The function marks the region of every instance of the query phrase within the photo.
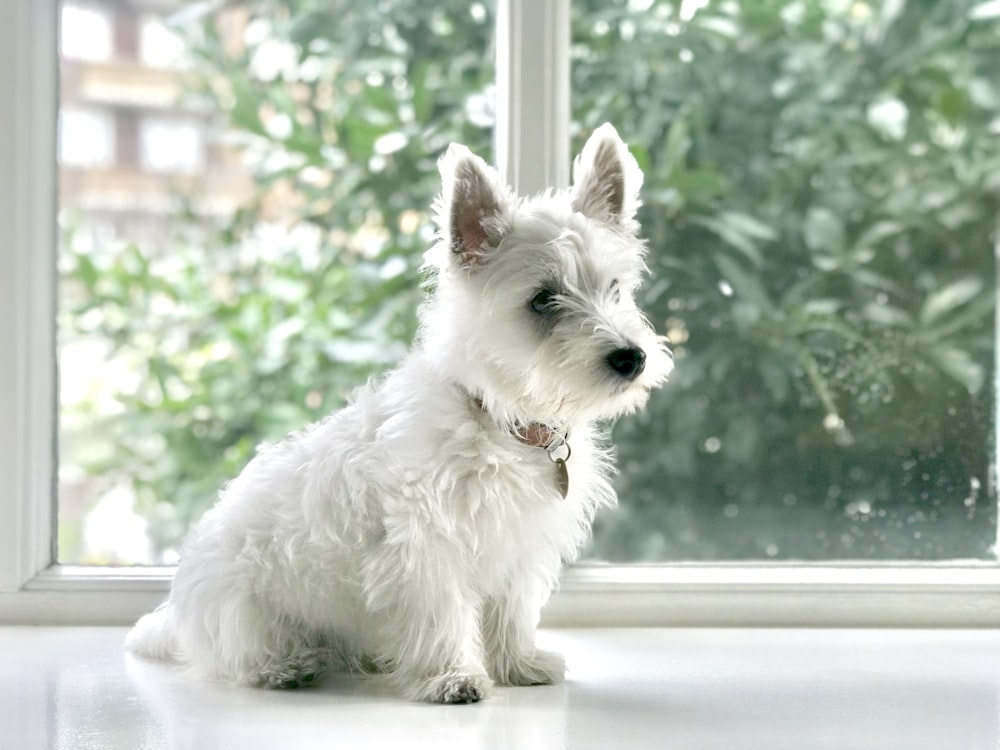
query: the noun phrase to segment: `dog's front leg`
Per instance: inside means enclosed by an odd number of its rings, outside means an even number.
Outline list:
[[[489,673],[497,683],[508,685],[539,685],[562,682],[565,672],[565,663],[561,655],[536,648],[534,640],[540,600],[534,585],[528,584],[522,587],[514,586],[503,594],[488,601],[484,607],[482,617],[482,629]]]
[[[441,703],[472,703],[487,697],[492,683],[483,662],[483,650],[479,627],[479,602],[462,580],[454,575],[454,569],[417,563],[403,570],[381,571],[371,581],[376,587],[370,591],[369,606],[373,606],[381,623],[378,661],[383,662],[404,694],[411,699]]]

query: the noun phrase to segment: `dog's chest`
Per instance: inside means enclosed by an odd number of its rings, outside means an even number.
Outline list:
[[[607,482],[607,457],[589,426],[581,425],[571,431],[568,448],[554,453],[524,440],[496,423],[469,398],[448,393],[454,400],[445,400],[441,394],[381,414],[375,440],[362,449],[366,460],[349,465],[364,467],[364,474],[353,484],[365,487],[372,520],[379,518],[379,542],[400,550],[406,559],[439,558],[441,566],[491,578],[509,573],[513,567],[524,564],[536,566],[543,557],[545,567],[573,557],[586,537],[596,507],[613,503],[613,495]]]
[[[540,554],[569,556],[579,543],[580,531],[594,504],[593,472],[587,463],[588,450],[583,446],[566,461],[560,453],[558,462],[543,448],[523,444],[512,437],[479,432],[468,435],[418,467],[413,467],[404,490],[414,504],[410,509],[418,514],[419,524],[432,536],[445,537],[452,548],[460,551],[464,560],[484,568],[484,572],[516,563],[517,559]]]
[[[454,454],[462,465],[455,468],[462,478],[470,509],[476,512],[488,512],[492,507],[507,515],[513,512],[532,516],[557,510],[570,497],[570,490],[585,490],[585,474],[582,470],[582,461],[572,464],[566,462],[572,452],[567,442],[551,449],[525,441],[509,433],[497,430],[481,429],[469,440],[455,447]]]

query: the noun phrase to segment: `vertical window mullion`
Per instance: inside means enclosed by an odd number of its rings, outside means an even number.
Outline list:
[[[0,590],[16,590],[53,562],[55,531],[53,484],[55,468],[55,338],[54,334],[55,220],[55,124],[57,101],[57,0],[17,0],[0,5],[0,94],[9,114],[0,119],[0,348],[0,519]]]
[[[987,472],[989,485],[988,489],[994,498],[997,505],[996,535],[993,550],[995,558],[1000,559],[1000,490],[998,486],[1000,482],[1000,304],[995,303],[993,321],[994,325],[993,338],[994,342],[993,405],[993,462]],[[1000,204],[997,208],[993,242],[994,274],[992,281],[997,295],[1000,296]]]
[[[570,38],[570,0],[499,0],[497,18],[497,90],[496,161],[502,175],[515,190],[524,195],[550,187],[562,187],[569,183],[569,134],[570,100],[569,52]]]

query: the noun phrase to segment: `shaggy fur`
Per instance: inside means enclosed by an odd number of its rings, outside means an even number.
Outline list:
[[[452,145],[439,163],[444,187],[436,207],[440,238],[426,258],[436,288],[420,312],[421,326],[414,348],[397,369],[359,392],[351,405],[256,455],[189,535],[167,602],[139,621],[126,639],[131,652],[181,662],[206,677],[265,687],[305,686],[330,666],[387,671],[408,698],[447,703],[478,701],[493,685],[549,684],[563,678],[562,658],[535,648],[534,628],[563,563],[576,557],[598,508],[614,504],[611,454],[601,422],[640,407],[671,370],[671,357],[632,300],[645,266],[635,216],[642,173],[613,128],[606,124],[594,132],[574,166],[574,188],[527,198],[514,197],[493,169],[462,146]],[[569,474],[565,498],[558,474]]]

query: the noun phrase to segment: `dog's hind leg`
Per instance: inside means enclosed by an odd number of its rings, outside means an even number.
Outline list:
[[[311,685],[324,673],[329,652],[324,641],[286,613],[249,592],[230,591],[225,596],[211,601],[187,601],[187,615],[179,620],[183,625],[178,632],[179,645],[184,658],[196,671],[208,677],[226,679],[242,685],[269,688],[294,688]]]

